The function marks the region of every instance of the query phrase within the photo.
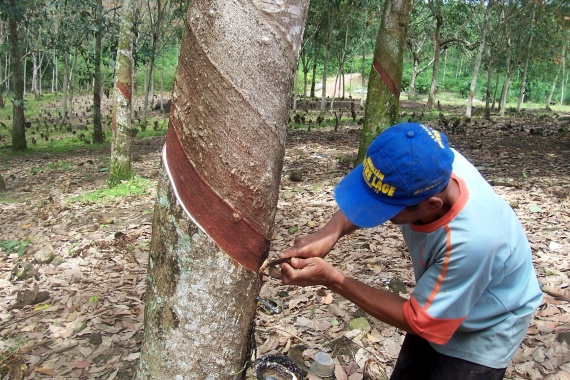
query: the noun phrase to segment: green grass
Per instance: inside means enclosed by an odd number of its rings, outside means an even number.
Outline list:
[[[16,202],[16,198],[13,195],[6,191],[2,191],[4,192],[0,192],[0,204],[8,204]]]
[[[154,183],[149,179],[138,176],[134,176],[131,180],[126,181],[122,181],[116,186],[112,188],[102,188],[97,190],[84,193],[70,198],[68,202],[74,203],[99,204],[114,200],[117,198],[133,197],[146,194],[150,189],[154,187]]]
[[[110,149],[110,143],[106,142],[102,144],[87,144],[75,137],[70,137],[68,136],[58,140],[44,144],[38,142],[38,145],[31,145],[28,141],[28,151],[22,153],[25,154],[44,153],[63,154],[80,150],[93,151],[104,149]],[[107,137],[107,141],[111,138]]]
[[[36,174],[45,172],[49,171],[60,170],[64,172],[68,172],[71,168],[71,163],[67,161],[63,160],[57,160],[55,161],[46,163],[46,166],[34,167],[30,169],[31,174]]]
[[[160,130],[150,130],[142,131],[138,132],[137,136],[136,137],[137,139],[150,137],[165,136],[166,136],[167,129],[162,129]]]
[[[28,149],[24,152],[12,153],[11,147],[12,117],[12,103],[6,98],[6,106],[0,110],[0,153],[6,152],[8,156],[12,154],[23,155],[42,153],[62,154],[79,150],[86,150],[90,151],[104,149],[110,151],[110,144],[112,137],[109,115],[104,116],[102,120],[106,143],[100,144],[92,144],[93,126],[91,117],[72,117],[67,123],[61,123],[59,119],[59,109],[57,105],[61,100],[61,93],[47,93],[37,100],[32,95],[25,95],[25,110],[26,120],[32,123],[31,128],[26,129],[26,140]],[[137,138],[143,138],[151,136],[164,136],[168,125],[168,120],[158,117],[148,119],[146,131],[140,131]],[[72,126],[75,130],[79,124],[88,129],[72,131]],[[142,129],[135,122],[132,128]]]

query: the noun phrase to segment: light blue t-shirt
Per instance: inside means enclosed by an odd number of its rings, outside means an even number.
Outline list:
[[[428,340],[435,350],[443,354],[494,368],[505,368],[525,336],[532,313],[540,304],[542,296],[533,265],[531,249],[522,227],[510,205],[497,194],[471,163],[455,151],[452,179],[459,184],[460,194],[457,201],[445,216],[427,225],[402,225],[401,230],[411,255],[416,282],[416,286],[403,309],[406,320],[417,334]]]

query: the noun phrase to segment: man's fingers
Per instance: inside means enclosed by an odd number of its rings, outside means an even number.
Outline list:
[[[272,266],[276,266],[283,263],[286,263],[290,262],[291,258],[286,257],[282,257],[275,260],[270,261],[270,262],[266,265],[270,267]]]
[[[297,270],[305,268],[309,263],[309,260],[296,257],[292,257],[289,263],[289,264],[292,268],[297,269]]]
[[[294,257],[298,255],[298,249],[294,248],[289,248],[278,254],[279,259],[282,259]]]

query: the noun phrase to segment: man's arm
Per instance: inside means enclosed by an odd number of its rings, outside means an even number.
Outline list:
[[[279,254],[279,258],[300,257],[304,258],[315,257],[325,257],[340,238],[356,230],[358,227],[350,222],[339,209],[333,216],[327,223],[327,224],[313,234],[302,236],[296,238],[293,247],[286,250]]]
[[[283,283],[302,286],[323,285],[357,305],[373,317],[407,332],[413,333],[413,329],[409,325],[404,317],[403,306],[407,300],[391,292],[374,288],[347,276],[322,259],[318,258],[301,259],[293,258],[290,264],[281,264],[281,274]]]
[[[403,304],[407,301],[398,295],[389,291],[377,289],[345,275],[341,271],[336,271],[335,280],[327,287],[331,290],[349,300],[358,306],[372,316],[384,322],[407,332],[413,332],[404,317],[403,312]]]

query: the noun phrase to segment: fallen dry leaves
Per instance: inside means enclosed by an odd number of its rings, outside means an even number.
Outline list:
[[[5,254],[0,262],[0,349],[3,363],[11,364],[9,378],[130,379],[137,367],[142,336],[146,267],[151,228],[153,194],[96,205],[66,202],[69,196],[104,186],[107,173],[100,173],[98,164],[109,153],[102,150],[77,152],[66,156],[23,156],[9,158],[9,172],[3,174],[14,202],[0,204],[0,240],[29,240],[25,255]],[[570,202],[570,137],[557,131],[568,120],[524,116],[491,121],[477,121],[460,134],[450,136],[453,145],[473,161],[501,195],[507,199],[520,217],[532,245],[535,266],[544,290],[544,300],[533,320],[526,338],[506,372],[509,379],[570,379],[570,315],[568,270]],[[281,312],[274,314],[260,310],[256,319],[257,355],[288,354],[301,364],[309,365],[317,352],[326,350],[335,358],[337,379],[362,380],[365,363],[379,363],[389,375],[392,370],[403,336],[402,332],[372,318],[351,303],[323,288],[301,288],[281,285],[279,279],[267,278],[259,296],[277,304]],[[327,221],[336,209],[333,194],[334,185],[353,167],[347,158],[356,156],[359,135],[357,126],[343,126],[336,132],[330,129],[290,130],[286,151],[280,196],[272,239],[271,258],[292,243],[295,236],[312,232]],[[406,296],[414,285],[409,259],[399,232],[394,226],[386,225],[374,229],[358,231],[339,242],[328,259],[346,273],[374,286],[392,290]],[[156,178],[161,138],[136,140],[135,153],[144,159],[133,163],[140,176]],[[57,169],[33,174],[33,169],[55,160],[69,160],[74,170],[66,171]],[[17,307],[18,295],[34,297],[45,291],[50,296],[41,302]],[[34,265],[27,278],[14,279],[13,267],[26,261]],[[34,255],[43,249],[42,256],[52,251],[56,259],[49,264],[34,263]],[[289,174],[295,168],[302,173],[302,181],[290,181]],[[529,134],[530,128],[540,128],[543,134]],[[251,369],[247,378],[255,378]],[[427,123],[438,127],[438,121]]]

